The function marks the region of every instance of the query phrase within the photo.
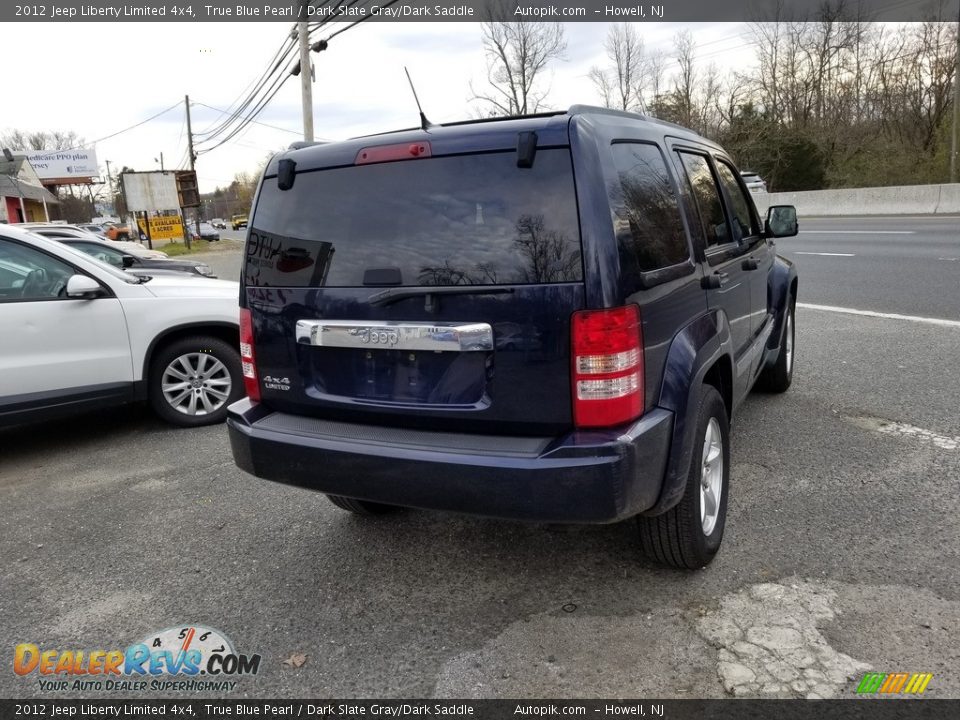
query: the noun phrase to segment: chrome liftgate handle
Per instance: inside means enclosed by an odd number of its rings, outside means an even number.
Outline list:
[[[296,324],[296,343],[314,346],[362,349],[386,349],[461,352],[490,351],[494,349],[493,329],[486,323],[411,323],[380,321],[299,320]]]

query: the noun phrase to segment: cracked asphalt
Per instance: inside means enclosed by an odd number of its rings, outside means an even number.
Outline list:
[[[641,557],[633,524],[587,527],[528,525],[417,511],[364,520],[338,510],[319,495],[258,480],[234,468],[224,427],[186,431],[169,428],[138,407],[0,433],[0,668],[0,697],[44,696],[35,676],[20,678],[9,671],[14,644],[28,641],[50,648],[122,648],[159,629],[197,623],[221,630],[241,652],[262,654],[260,674],[240,679],[229,697],[659,697],[850,697],[864,671],[934,673],[924,696],[960,699],[960,449],[958,435],[960,329],[802,309],[797,313],[797,362],[794,386],[783,396],[752,395],[733,424],[731,493],[725,545],[710,568],[687,574],[658,568]],[[307,656],[300,668],[282,663],[296,652]]]

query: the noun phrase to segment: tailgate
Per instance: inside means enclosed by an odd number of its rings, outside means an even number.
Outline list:
[[[370,423],[457,431],[540,435],[570,428],[570,315],[584,306],[580,239],[569,149],[539,150],[533,168],[518,168],[515,152],[423,158],[297,173],[292,189],[280,190],[275,181],[264,181],[248,241],[244,277],[246,304],[252,313],[262,401],[281,411]]]

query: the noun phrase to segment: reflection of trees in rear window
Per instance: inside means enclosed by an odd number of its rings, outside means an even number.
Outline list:
[[[293,238],[304,248],[318,242],[330,242],[335,250],[326,279],[328,286],[362,286],[365,270],[399,268],[402,285],[443,285],[571,282],[583,279],[577,212],[569,150],[547,149],[539,151],[533,169],[517,169],[515,152],[427,159],[300,173],[292,190],[279,191],[272,179],[265,182],[253,221],[253,231]],[[246,276],[252,285],[303,285],[303,279],[278,272],[272,259],[260,253],[248,259]]]
[[[578,245],[568,236],[557,230],[548,228],[543,214],[534,216],[524,215],[515,224],[516,233],[512,243],[517,253],[518,267],[502,272],[487,264],[481,263],[472,268],[454,267],[448,258],[441,266],[424,266],[418,276],[421,285],[537,284],[563,282],[580,276],[581,256]]]
[[[688,259],[689,253],[686,235],[680,214],[676,191],[659,148],[653,145],[637,143],[618,143],[611,147],[620,182],[614,183],[610,189],[610,199],[613,206],[623,274],[628,278],[638,272],[650,271],[678,264]]]

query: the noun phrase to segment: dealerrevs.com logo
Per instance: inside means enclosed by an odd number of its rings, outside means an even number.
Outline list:
[[[237,653],[231,641],[222,632],[197,625],[168,628],[152,634],[123,650],[81,649],[42,649],[33,643],[21,643],[15,646],[13,669],[17,675],[25,677],[36,676],[41,691],[196,691],[217,692],[232,691],[237,683],[234,677],[257,674],[261,659],[259,654],[248,655]]]

